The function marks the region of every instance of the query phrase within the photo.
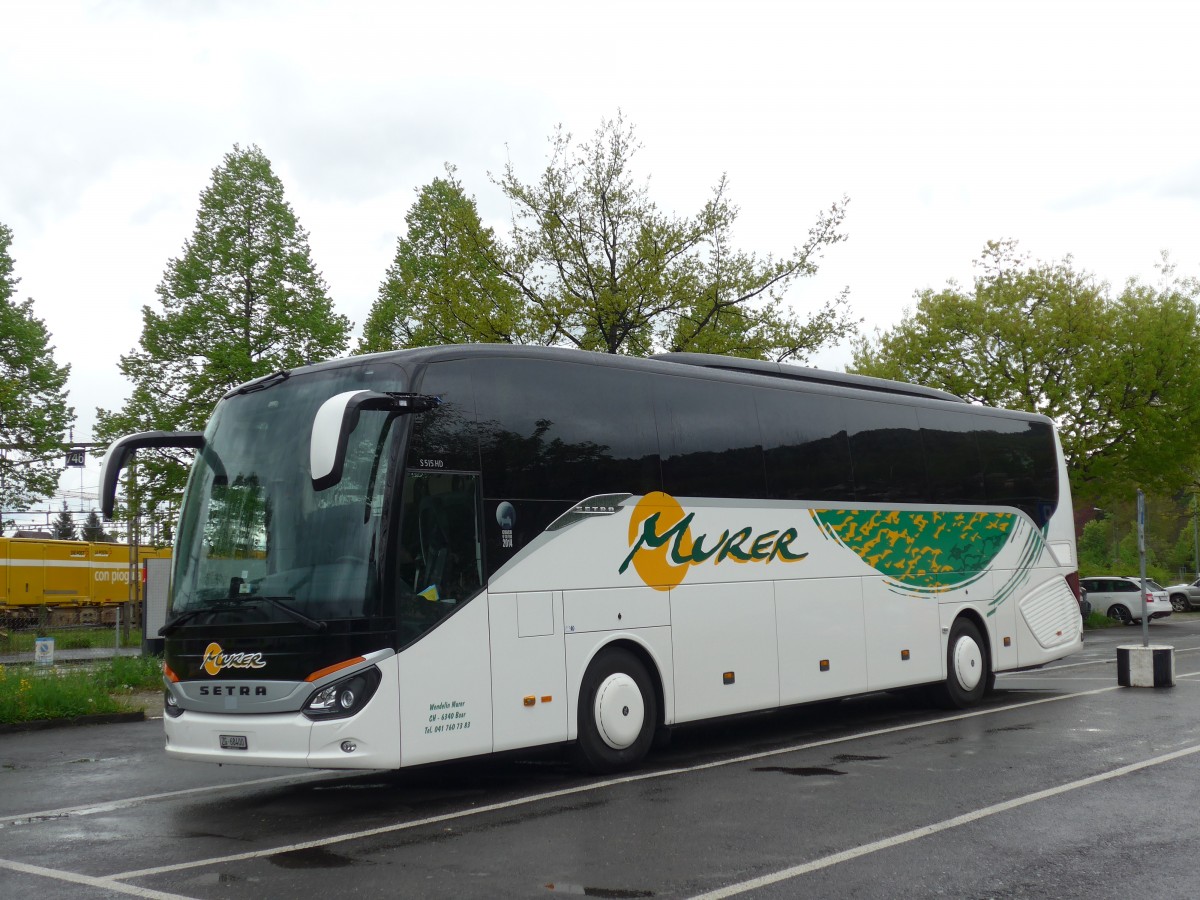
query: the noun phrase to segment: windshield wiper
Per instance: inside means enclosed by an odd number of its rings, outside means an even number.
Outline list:
[[[230,606],[259,601],[265,601],[315,632],[325,631],[327,627],[327,622],[312,619],[284,602],[285,599],[295,599],[260,595],[249,595],[244,597],[220,598],[208,606],[187,610],[159,629],[159,636],[166,637],[178,630],[184,624],[202,613],[219,611]]]
[[[280,383],[290,377],[291,373],[287,370],[280,370],[280,371],[267,375],[251,381],[237,388],[231,392],[231,395],[242,395],[263,390]]]
[[[249,602],[257,600],[266,601],[276,608],[300,622],[313,631],[325,631],[328,623],[313,619],[285,603],[284,599],[292,601],[293,597],[278,597],[262,595],[252,595],[242,602]]]
[[[202,613],[212,611],[214,607],[203,607],[185,611],[169,622],[160,628],[158,634],[162,637],[167,637],[188,621]]]

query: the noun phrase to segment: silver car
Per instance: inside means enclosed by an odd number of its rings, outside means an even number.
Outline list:
[[[1124,624],[1140,622],[1142,613],[1139,578],[1128,576],[1097,576],[1081,579],[1081,586],[1087,590],[1092,609]],[[1146,613],[1148,620],[1167,617],[1172,613],[1172,605],[1167,589],[1147,578]]]
[[[1187,612],[1200,607],[1200,578],[1191,583],[1174,585],[1166,587],[1174,612]]]

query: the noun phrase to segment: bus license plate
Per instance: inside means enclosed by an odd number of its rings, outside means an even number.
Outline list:
[[[219,736],[219,744],[221,749],[228,750],[248,750],[248,740],[246,736],[242,735],[227,735],[223,734]]]

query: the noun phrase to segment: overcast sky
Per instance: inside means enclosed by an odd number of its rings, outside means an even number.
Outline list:
[[[972,263],[988,239],[1013,238],[1040,260],[1073,255],[1076,265],[1118,286],[1131,276],[1154,282],[1161,251],[1169,252],[1183,274],[1200,275],[1199,5],[1192,2],[754,2],[452,2],[74,2],[9,1],[0,8],[0,221],[11,227],[19,298],[31,297],[52,334],[57,362],[71,364],[70,397],[78,415],[75,439],[90,440],[95,407],[118,408],[129,393],[116,362],[139,342],[142,306],[151,303],[167,262],[192,234],[200,194],[232,145],[259,144],[280,177],[337,308],[361,330],[417,190],[453,163],[487,221],[503,231],[509,209],[490,179],[509,159],[526,181],[538,176],[557,123],[581,139],[622,110],[645,146],[633,163],[661,208],[683,215],[698,210],[723,172],[741,212],[734,239],[742,249],[782,255],[802,241],[818,210],[847,195],[849,240],[828,252],[818,277],[798,283],[790,297],[802,313],[848,285],[853,310],[870,329],[896,324],[917,289],[973,279]],[[91,508],[98,479],[95,464],[62,480],[72,509]],[[839,370],[849,362],[849,346],[838,346],[812,361]]]

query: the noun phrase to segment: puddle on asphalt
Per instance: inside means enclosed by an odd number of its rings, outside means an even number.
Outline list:
[[[757,767],[752,771],[761,772],[777,772],[800,777],[809,777],[826,775],[841,776],[847,774],[844,772],[824,767],[785,767],[773,766],[771,767]]]
[[[882,756],[866,755],[844,754],[836,756],[831,760],[835,763],[840,763],[866,761],[879,761],[886,760],[890,757]]]
[[[273,864],[284,869],[326,869],[347,867],[355,864],[355,860],[349,857],[335,853],[321,847],[314,847],[285,852],[266,857]]]
[[[609,900],[625,900],[625,898],[645,898],[654,896],[654,891],[613,888],[590,887],[572,884],[558,883],[546,883],[544,886],[548,891],[559,894],[575,896],[583,896],[599,898],[609,898]]]

